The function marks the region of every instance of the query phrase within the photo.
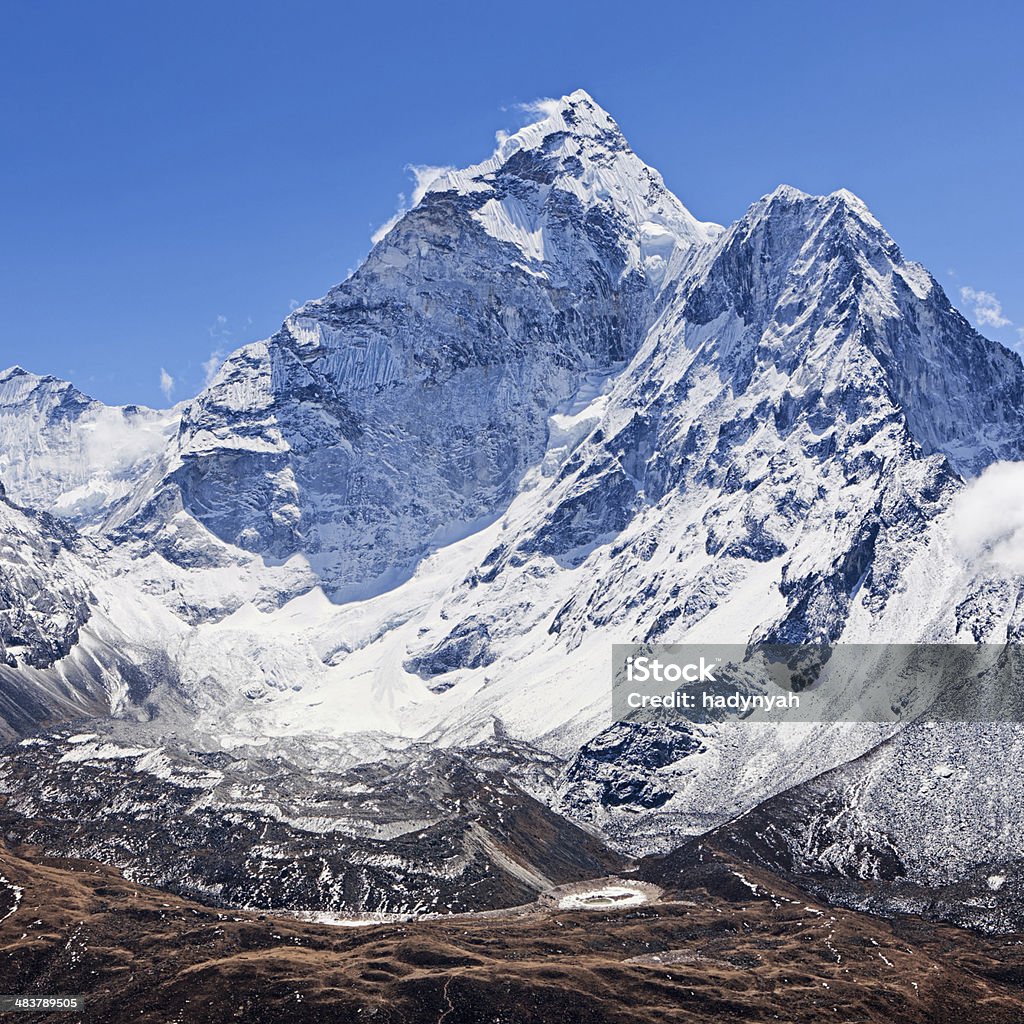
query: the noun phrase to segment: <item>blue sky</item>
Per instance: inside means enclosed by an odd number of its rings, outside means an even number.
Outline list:
[[[728,223],[781,181],[818,193],[845,186],[862,195],[908,256],[926,264],[984,333],[1009,345],[1024,345],[1024,202],[1023,14],[1017,4],[932,2],[595,4],[536,2],[414,4],[266,3],[140,3],[7,0],[0,35],[0,118],[6,153],[0,164],[0,362],[64,376],[103,401],[163,404],[161,370],[174,379],[174,401],[196,393],[211,354],[272,334],[293,303],[317,296],[342,279],[367,252],[371,235],[411,189],[406,164],[472,164],[490,154],[495,132],[524,122],[515,105],[585,87],[619,122],[634,147],[698,217]]]

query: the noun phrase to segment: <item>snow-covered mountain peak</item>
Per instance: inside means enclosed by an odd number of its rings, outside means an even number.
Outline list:
[[[525,472],[545,455],[548,413],[575,393],[590,372],[608,372],[634,354],[656,314],[657,298],[685,253],[698,251],[722,229],[699,223],[630,149],[612,120],[584,93],[550,104],[542,120],[503,140],[489,162],[440,176],[376,244],[362,267],[324,297],[294,311],[274,338],[242,348],[229,357],[207,389],[187,406],[165,460],[132,502],[121,505],[105,526],[143,536],[174,560],[195,564],[198,556],[166,513],[183,508],[226,545],[277,558],[312,556],[331,596],[341,597],[411,571],[436,533],[494,517],[514,495]]]
[[[465,192],[479,191],[487,187],[488,176],[499,172],[518,157],[521,164],[523,154],[547,155],[560,151],[565,155],[594,157],[601,153],[608,154],[629,149],[625,138],[615,121],[581,89],[558,100],[541,100],[531,108],[543,116],[510,134],[499,132],[497,148],[488,159],[464,169],[450,169],[439,175],[427,188],[427,192],[455,190]]]
[[[772,191],[753,204],[744,216],[734,227],[749,229],[767,218],[788,215],[797,219],[806,226],[811,227],[826,223],[839,224],[850,218],[891,243],[888,234],[863,200],[850,190],[843,188],[824,195],[816,195],[787,184],[781,184]]]
[[[60,400],[81,403],[88,403],[90,399],[68,382],[49,375],[41,376],[30,372],[19,365],[14,365],[0,373],[0,406],[23,400],[30,396],[37,402]]]
[[[615,217],[623,233],[638,240],[631,269],[643,270],[657,288],[662,284],[673,250],[706,244],[722,232],[720,225],[698,221],[666,187],[661,175],[634,154],[615,121],[582,89],[557,100],[541,101],[534,107],[544,116],[512,134],[499,136],[499,144],[489,159],[465,169],[442,171],[424,190],[422,199],[441,193],[454,193],[479,199],[475,218],[497,239],[514,243],[531,262],[550,262],[553,255],[545,243],[552,207],[561,205],[552,192],[574,197],[585,211],[598,207]]]
[[[872,220],[875,220],[863,199],[848,189],[844,188],[840,188],[830,193],[829,198],[843,203],[851,209],[862,215],[870,216]]]
[[[906,315],[905,292],[911,292],[914,300],[927,300],[931,296],[948,311],[949,304],[925,268],[905,260],[898,246],[860,198],[845,188],[825,195],[812,195],[785,184],[755,202],[715,243],[698,252],[690,274],[677,276],[679,290],[690,293],[689,314],[712,317],[729,305],[750,324],[780,315],[787,325],[805,317],[811,298],[817,307],[823,303],[851,329],[859,318],[877,324]],[[713,281],[713,297],[704,287]],[[708,298],[714,299],[704,312]]]
[[[525,126],[503,140],[508,144],[515,138],[520,144],[520,148],[530,148],[538,144],[540,139],[559,132],[566,132],[577,137],[586,137],[600,139],[607,144],[613,141],[614,135],[625,145],[625,139],[618,125],[608,112],[597,103],[587,91],[579,89],[558,99],[538,101],[529,108],[542,115],[539,119]]]
[[[762,201],[769,202],[774,199],[798,201],[813,198],[810,194],[794,186],[784,183],[780,183],[772,192],[762,197]]]
[[[1020,357],[974,332],[925,268],[905,259],[896,243],[859,197],[845,189],[815,197],[785,184],[759,200],[713,244],[700,250],[689,273],[679,278],[676,299],[689,322],[698,325],[724,324],[723,316],[739,318],[727,351],[718,343],[715,353],[742,389],[767,370],[786,379],[789,392],[804,394],[814,381],[831,380],[837,394],[847,390],[854,371],[875,374],[908,422],[912,435],[927,454],[943,453],[959,476],[970,478],[994,460],[1019,458],[1024,449],[1024,433],[1018,412],[1024,379]]]
[[[39,376],[16,365],[0,373],[0,471],[12,500],[19,504],[53,512],[86,529],[100,525],[113,506],[123,501],[156,463],[178,426],[181,409],[155,410],[140,406],[109,407],[85,394],[69,382],[53,376]]]

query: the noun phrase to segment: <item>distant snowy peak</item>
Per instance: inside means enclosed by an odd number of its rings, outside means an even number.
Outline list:
[[[789,186],[782,186],[757,202],[712,245],[698,253],[694,270],[679,281],[676,308],[690,324],[710,325],[724,315],[738,315],[744,326],[741,353],[733,353],[744,378],[769,365],[788,382],[787,395],[801,396],[819,380],[834,376],[837,395],[843,393],[854,366],[865,367],[858,352],[874,363],[913,436],[926,454],[943,453],[960,476],[971,477],[998,459],[1020,459],[1024,453],[1024,367],[1018,355],[978,334],[952,305],[939,284],[921,265],[905,260],[899,248],[861,199],[845,188],[825,196],[812,196]]]
[[[0,477],[4,480],[9,496],[17,503],[57,514],[84,528],[99,527],[114,506],[126,499],[154,466],[178,427],[180,408],[160,411],[138,406],[109,407],[89,397],[68,382],[52,376],[39,376],[16,366],[0,372]]]
[[[582,89],[569,95],[537,105],[546,116],[510,135],[499,137],[499,145],[490,158],[466,169],[442,171],[423,191],[423,201],[440,192],[479,197],[473,216],[496,239],[514,244],[530,263],[556,262],[565,255],[553,251],[549,219],[561,204],[551,201],[553,191],[572,195],[585,213],[598,205],[615,216],[624,235],[632,242],[628,269],[642,271],[654,288],[661,285],[675,250],[707,244],[724,230],[720,225],[698,221],[666,187],[662,177],[634,154],[614,120]]]
[[[72,415],[91,404],[93,400],[81,392],[71,383],[52,376],[40,376],[27,371],[18,364],[0,372],[0,403],[5,407],[24,407],[30,404],[41,409],[45,407],[51,410],[62,410],[65,415]]]

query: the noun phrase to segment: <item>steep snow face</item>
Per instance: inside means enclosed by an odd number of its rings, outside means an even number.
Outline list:
[[[716,228],[698,223],[632,153],[610,118],[583,93],[564,98],[553,115],[504,141],[490,162],[440,178],[374,248],[364,265],[342,285],[292,314],[277,336],[234,353],[207,390],[185,409],[164,477],[111,520],[124,537],[142,538],[172,560],[194,564],[200,559],[168,525],[168,510],[184,509],[222,543],[280,561],[301,553],[336,599],[363,596],[404,580],[437,536],[468,530],[505,510],[526,470],[540,460],[548,443],[546,415],[593,371],[607,371],[632,357],[646,334],[669,259],[714,237]]]
[[[632,362],[577,412],[553,418],[552,452],[503,520],[498,539],[444,608],[445,638],[424,631],[409,663],[427,677],[471,667],[487,650],[488,675],[500,677],[501,625],[510,585],[521,602],[509,642],[528,657],[519,640],[529,625],[532,645],[551,666],[582,656],[576,649],[610,640],[831,641],[858,636],[894,639],[952,637],[958,628],[952,610],[967,582],[951,569],[964,561],[940,544],[949,590],[934,586],[909,615],[895,596],[911,584],[906,571],[962,484],[958,475],[991,460],[996,436],[1000,452],[1021,456],[1013,431],[1020,423],[1022,373],[1019,358],[975,335],[921,270],[906,263],[862,203],[845,192],[818,198],[784,188],[759,203],[720,239],[699,251]],[[965,403],[958,387],[937,381],[964,381],[974,370],[984,400]],[[511,688],[495,682],[494,714],[517,703]],[[936,382],[930,395],[936,421],[928,421],[923,380]],[[556,429],[571,422],[576,434],[565,448]],[[925,340],[918,336],[925,321],[939,325]]]
[[[157,411],[138,406],[108,407],[86,396],[70,384],[53,377],[40,377],[15,366],[0,373],[0,474],[11,498],[21,504],[50,511],[86,530],[96,529],[112,509],[127,499],[156,464],[178,426],[178,410]]]
[[[975,334],[919,269],[907,264],[862,204],[847,193],[815,198],[785,188],[759,203],[728,234],[696,254],[638,353],[622,371],[580,394],[552,417],[549,450],[495,529],[475,539],[485,547],[481,561],[405,634],[402,667],[428,682],[437,697],[436,741],[467,743],[489,716],[568,755],[585,743],[564,779],[564,806],[640,851],[720,822],[756,800],[864,753],[882,738],[875,728],[740,729],[726,734],[624,737],[608,724],[608,655],[611,641],[803,641],[1004,639],[1013,627],[1020,580],[1006,580],[999,608],[986,601],[992,580],[955,550],[949,507],[966,474],[992,459],[997,436],[1001,452],[1021,458],[1012,428],[1020,421],[1021,362]],[[934,381],[976,379],[984,400],[965,404],[955,387],[935,383],[930,423],[921,383],[923,350]],[[380,662],[394,686],[396,656]],[[936,327],[926,340],[917,334],[928,321]],[[356,654],[352,666],[374,670]]]

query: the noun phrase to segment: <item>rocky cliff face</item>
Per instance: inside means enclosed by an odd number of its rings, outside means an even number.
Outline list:
[[[1024,755],[1021,727],[1005,723],[919,723],[906,728],[862,757],[774,797],[715,831],[710,839],[751,864],[771,865],[791,879],[799,879],[816,894],[834,904],[888,914],[895,912],[918,914],[988,931],[1019,931],[1024,925],[1024,863],[1019,842],[1020,814],[1015,778]]]

